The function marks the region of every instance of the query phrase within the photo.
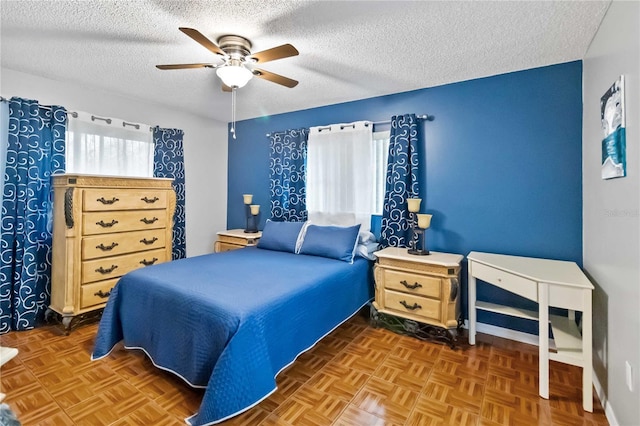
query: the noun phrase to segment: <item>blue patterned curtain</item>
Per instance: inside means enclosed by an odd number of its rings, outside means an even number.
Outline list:
[[[306,178],[305,166],[307,151],[307,143],[309,132],[308,128],[292,129],[281,132],[273,132],[270,137],[270,167],[271,219],[278,221],[307,221],[305,182]]]
[[[183,138],[184,132],[179,129],[165,129],[156,127],[153,134],[155,147],[154,148],[154,177],[173,178],[173,188],[176,194],[176,209],[174,217],[173,230],[173,247],[172,258],[174,260],[186,257],[185,203],[185,177],[183,143]]]
[[[24,330],[33,328],[41,322],[50,299],[51,281],[52,223],[53,194],[50,175],[65,171],[65,146],[66,112],[64,108],[57,106],[42,108],[38,102],[14,97],[9,102],[9,123],[2,203],[2,213],[0,237],[0,334],[13,330]]]
[[[393,116],[391,120],[389,151],[386,178],[386,183],[381,230],[381,244],[385,246],[406,247],[411,238],[411,221],[407,207],[407,198],[419,197],[418,170],[418,125],[415,113],[398,116]]]

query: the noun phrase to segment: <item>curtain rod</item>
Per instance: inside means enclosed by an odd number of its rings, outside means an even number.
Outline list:
[[[111,118],[105,118],[91,115],[91,121],[99,120],[104,121],[108,124],[111,124],[112,120]],[[141,128],[139,124],[131,123],[125,121],[121,122],[123,127],[129,126],[134,127],[137,129]],[[78,118],[78,113],[73,111],[65,111],[66,115],[70,115],[74,118]],[[10,100],[0,95],[0,102],[7,102]],[[51,110],[51,106],[41,105],[39,107],[47,110]],[[160,127],[156,125],[157,126],[150,126],[148,131],[153,131],[155,127]]]
[[[387,121],[369,122],[365,122],[365,126],[369,127],[369,124],[376,126],[374,125],[390,124],[392,120],[385,120]],[[417,119],[422,120],[429,121],[433,119],[433,117],[426,114],[422,115],[416,116]],[[351,124],[347,124],[341,125],[341,130],[345,128],[346,127],[355,127],[355,123],[349,123]],[[326,130],[331,128],[331,126],[327,126],[325,127],[321,127],[318,131]],[[272,133],[266,133],[266,137],[270,137]]]

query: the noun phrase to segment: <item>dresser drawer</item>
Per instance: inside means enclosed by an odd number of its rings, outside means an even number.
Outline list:
[[[386,290],[384,292],[384,301],[385,308],[391,310],[399,312],[403,314],[408,313],[433,321],[440,322],[441,312],[441,302],[438,300],[430,299],[422,297],[394,291]]]
[[[166,227],[166,210],[135,210],[133,211],[123,211],[89,212],[83,216],[83,234],[87,235],[104,234],[118,232],[149,229],[157,229]]]
[[[384,285],[386,289],[398,290],[403,292],[435,298],[440,298],[441,288],[441,281],[439,278],[410,273],[391,270],[384,270]]]
[[[165,239],[166,231],[162,229],[153,230],[126,232],[85,237],[82,242],[82,259],[85,260],[153,249],[165,247]]]
[[[82,276],[81,280],[82,284],[119,277],[133,270],[153,264],[158,264],[166,261],[166,250],[160,249],[131,254],[92,260],[82,262]]]
[[[144,190],[122,189],[88,189],[84,191],[83,202],[83,211],[129,210],[146,209],[164,209],[167,205],[167,191],[154,189]]]
[[[105,303],[107,302],[110,292],[116,284],[119,278],[115,278],[81,286],[80,307],[82,309]]]
[[[537,285],[534,281],[479,263],[471,262],[471,272],[473,276],[481,280],[498,286],[508,291],[519,295],[533,301],[537,301]]]

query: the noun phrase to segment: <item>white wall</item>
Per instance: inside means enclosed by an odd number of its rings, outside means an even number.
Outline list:
[[[640,371],[640,132],[640,72],[640,2],[613,1],[598,31],[589,48],[583,63],[583,263],[596,288],[594,295],[594,369],[604,394],[601,398],[609,415],[621,425],[640,425],[640,383],[638,379]],[[600,126],[600,97],[621,74],[626,80],[627,177],[603,181],[600,176],[602,130]],[[629,361],[635,369],[634,392],[628,390],[625,379],[625,361]]]
[[[212,252],[217,231],[226,229],[227,169],[227,123],[219,122],[159,105],[125,97],[89,87],[84,87],[3,68],[0,71],[0,94],[6,98],[16,96],[38,100],[43,104],[54,104],[64,106],[70,111],[77,110],[88,112],[101,116],[120,118],[130,122],[141,122],[153,126],[157,125],[167,128],[178,128],[184,130],[184,141],[186,200],[186,228],[187,256],[193,256]]]

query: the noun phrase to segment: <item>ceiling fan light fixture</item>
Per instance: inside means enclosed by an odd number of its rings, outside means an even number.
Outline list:
[[[241,65],[227,65],[216,69],[216,73],[218,76],[226,86],[233,88],[233,87],[240,88],[244,87],[253,76],[253,73],[248,69]]]

